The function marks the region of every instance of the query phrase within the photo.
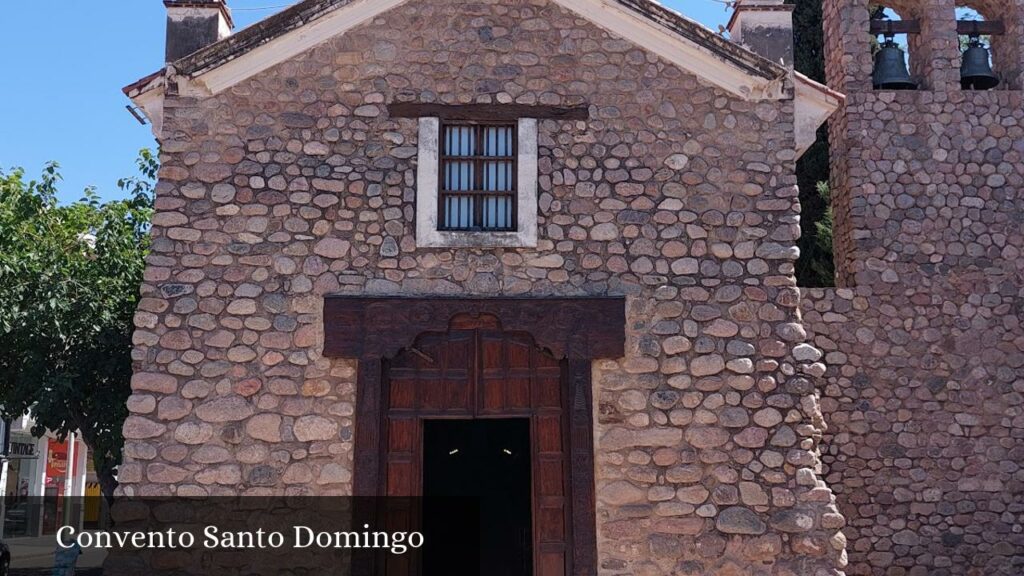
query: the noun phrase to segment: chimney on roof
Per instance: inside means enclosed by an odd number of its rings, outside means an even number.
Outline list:
[[[789,68],[793,68],[794,54],[793,4],[784,4],[784,0],[737,0],[735,10],[729,23],[728,28],[732,40],[745,46],[752,51],[774,62]]]
[[[163,0],[167,11],[166,62],[174,62],[222,39],[230,35],[233,27],[231,12],[227,5],[227,0]]]

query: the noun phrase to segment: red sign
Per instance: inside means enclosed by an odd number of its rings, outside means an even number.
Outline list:
[[[68,456],[68,445],[66,441],[62,443],[52,439],[49,439],[48,445],[46,465],[47,485],[56,482],[64,482],[67,476]]]

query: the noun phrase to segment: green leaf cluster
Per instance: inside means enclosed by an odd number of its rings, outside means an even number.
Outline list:
[[[115,470],[120,461],[123,442],[121,427],[127,414],[126,401],[130,391],[133,320],[150,240],[149,235],[157,161],[152,153],[143,149],[137,161],[140,175],[117,182],[126,199],[101,203],[94,189],[86,189],[82,200],[63,206],[56,198],[60,175],[57,163],[47,165],[38,180],[27,180],[23,170],[0,171],[0,402],[4,417],[13,418],[30,411],[35,421],[37,435],[48,429],[62,437],[77,430],[91,451],[105,493],[112,494]]]
[[[833,210],[831,206],[831,192],[828,182],[819,182],[816,187],[816,191],[825,209],[821,216],[814,224],[815,228],[813,238],[814,242],[812,246],[814,253],[820,256],[808,259],[810,271],[817,278],[831,282],[835,275],[835,270],[832,256],[833,252],[833,237],[834,221]],[[833,284],[822,284],[829,287]]]

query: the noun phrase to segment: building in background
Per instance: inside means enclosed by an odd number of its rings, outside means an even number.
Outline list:
[[[34,437],[31,431],[35,423],[29,414],[10,422],[8,447],[0,468],[0,484],[3,488],[3,498],[0,507],[4,538],[32,537],[53,534],[63,524],[81,526],[95,520],[84,513],[81,496],[98,495],[98,485],[88,450],[76,433],[61,441],[51,431],[40,437]]]

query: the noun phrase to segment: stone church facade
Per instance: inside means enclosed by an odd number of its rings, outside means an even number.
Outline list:
[[[517,417],[531,421],[535,521],[533,574],[1014,574],[1021,570],[1021,388],[1024,384],[1022,175],[1020,0],[1000,14],[1010,28],[999,49],[1007,86],[984,94],[959,91],[952,1],[920,0],[929,69],[927,90],[903,93],[872,91],[867,0],[826,0],[829,89],[792,72],[791,12],[779,0],[739,1],[729,41],[647,0],[307,0],[233,36],[224,2],[168,0],[168,66],[125,90],[152,122],[162,148],[153,238],[136,324],[133,385],[120,490],[124,495],[417,495],[422,488],[423,422],[435,418]],[[800,290],[793,275],[800,227],[795,163],[830,115],[840,289]],[[456,186],[462,165],[505,173]]]

